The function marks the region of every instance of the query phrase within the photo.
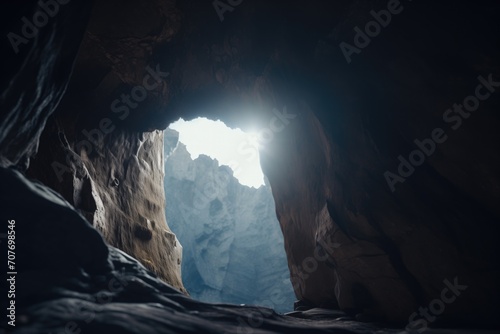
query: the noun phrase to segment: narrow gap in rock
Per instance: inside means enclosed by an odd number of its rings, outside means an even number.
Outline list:
[[[184,285],[193,298],[206,302],[257,305],[270,307],[280,312],[292,311],[295,296],[290,282],[282,235],[275,211],[275,206],[270,187],[261,170],[258,151],[259,139],[257,135],[230,128],[220,121],[198,118],[187,122],[181,119],[165,130],[165,182],[167,223],[178,238],[183,248],[182,275]]]

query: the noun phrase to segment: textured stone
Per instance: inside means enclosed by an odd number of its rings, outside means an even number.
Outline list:
[[[360,323],[338,311],[314,309],[304,312],[296,312],[288,316],[280,315],[268,308],[205,303],[194,300],[167,284],[133,258],[121,251],[106,244],[99,232],[92,226],[57,193],[43,185],[29,181],[17,171],[0,168],[0,183],[17,191],[10,193],[0,192],[0,220],[5,221],[15,215],[17,240],[16,327],[7,327],[6,318],[1,320],[0,333],[5,333],[4,328],[8,328],[10,333],[22,334],[37,333],[65,333],[69,331],[84,333],[249,333],[371,333],[376,331],[386,333],[401,333],[399,329],[383,328],[374,323]],[[428,334],[449,333],[469,334],[473,332],[459,331],[428,330]],[[491,334],[494,332],[474,330],[479,334]],[[30,203],[30,210],[24,210],[24,203]]]
[[[62,6],[59,14],[42,27],[38,28],[36,34],[22,43],[12,43],[6,38],[2,38],[2,61],[0,67],[1,74],[0,83],[0,106],[2,110],[0,121],[0,165],[5,167],[12,166],[22,169],[26,169],[30,159],[37,151],[40,136],[49,116],[52,114],[62,97],[69,81],[69,75],[90,15],[91,5],[86,3],[76,3],[69,6]],[[11,33],[23,38],[21,17],[32,17],[35,6],[34,2],[27,2],[22,4],[5,3],[0,15],[0,31],[2,36],[6,37]],[[67,29],[56,29],[64,25]],[[54,53],[56,49],[66,51]]]
[[[163,189],[163,136],[161,132],[142,122],[140,114],[147,110],[158,110],[165,102],[164,96],[166,83],[164,77],[152,78],[157,65],[148,63],[154,47],[166,42],[174,31],[176,11],[167,9],[172,5],[162,0],[141,5],[139,10],[130,5],[109,2],[96,4],[75,64],[73,79],[53,121],[49,123],[44,133],[38,156],[31,164],[28,174],[50,186],[59,192],[87,218],[102,234],[109,243],[136,258],[167,282],[184,292],[180,276],[181,245],[173,246],[173,240],[165,231],[169,232],[164,213],[165,201]],[[123,109],[122,94],[140,97],[134,108]],[[119,25],[102,24],[105,17],[114,17],[121,21]],[[141,87],[146,93],[144,99],[137,94]],[[165,19],[174,25],[165,25]],[[114,100],[121,102],[113,107]],[[134,53],[134,59],[127,58]],[[143,20],[147,20],[149,25],[145,25]]]

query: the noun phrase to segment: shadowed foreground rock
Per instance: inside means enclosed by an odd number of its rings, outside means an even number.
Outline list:
[[[0,172],[0,183],[8,189],[16,189],[16,193],[8,194],[2,192],[0,196],[1,208],[0,218],[4,221],[10,218],[6,212],[16,212],[17,256],[18,269],[17,282],[17,319],[14,333],[22,334],[63,333],[134,333],[138,334],[161,333],[371,333],[381,329],[377,326],[353,321],[339,311],[320,310],[305,312],[297,312],[295,317],[280,315],[266,308],[204,303],[193,300],[160,280],[137,261],[116,248],[107,246],[98,232],[58,194],[44,186],[27,180],[19,172],[2,168]],[[387,329],[382,332],[397,333],[401,331]],[[2,327],[7,328],[5,317],[2,321]],[[26,202],[30,204],[30,210],[25,209]]]
[[[12,195],[1,194],[2,211],[1,220],[7,220],[6,209],[16,213],[17,255],[18,270],[17,281],[17,320],[14,333],[64,333],[66,329],[73,334],[80,330],[84,333],[171,333],[189,332],[196,333],[248,333],[254,325],[256,332],[297,332],[306,330],[312,333],[335,328],[346,328],[350,322],[341,322],[337,324],[312,323],[308,321],[278,315],[270,309],[201,303],[191,299],[162,281],[135,260],[121,251],[106,245],[98,232],[58,194],[42,185],[30,182],[18,172],[6,169],[0,169],[0,182],[4,187],[18,190]],[[30,210],[24,210],[25,203],[30,203]],[[343,330],[339,332],[356,332],[354,326],[352,331]],[[2,318],[2,326],[7,324]]]

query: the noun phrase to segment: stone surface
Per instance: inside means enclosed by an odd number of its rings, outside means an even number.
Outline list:
[[[165,151],[166,155],[165,168],[165,189],[167,204],[166,213],[168,223],[182,244],[184,250],[182,271],[183,283],[192,298],[207,302],[259,305],[269,307],[281,312],[292,311],[295,298],[290,281],[282,235],[276,216],[271,190],[268,186],[262,186],[257,189],[241,185],[227,166],[219,166],[219,162],[205,155],[201,155],[193,160],[183,143],[177,142],[178,132],[167,128],[165,132]]]
[[[29,159],[36,153],[39,142],[39,138],[48,119],[60,101],[67,87],[70,72],[89,18],[91,5],[87,3],[78,3],[67,6],[62,6],[59,10],[61,14],[37,29],[35,34],[28,39],[23,37],[21,17],[32,17],[35,6],[34,1],[20,3],[5,3],[0,15],[0,30],[2,37],[2,61],[0,65],[1,76],[0,81],[0,106],[2,110],[0,121],[0,165],[5,167],[14,166],[21,169],[26,169],[29,163]],[[64,52],[53,52],[64,48]],[[66,26],[66,29],[59,29],[60,26]]]
[[[51,184],[53,189],[57,190],[89,220],[101,233],[108,242],[136,258],[166,281],[183,291],[180,275],[180,264],[182,260],[182,248],[180,243],[174,244],[176,239],[166,223],[164,211],[165,201],[162,184],[164,171],[163,150],[163,138],[161,130],[139,134],[117,128],[97,142],[86,141],[81,135],[75,138],[81,138],[71,146],[63,133],[55,131],[44,135],[63,138],[59,141],[55,138],[52,147],[40,147],[43,154],[33,160],[29,175],[47,184]],[[40,173],[39,165],[48,164],[54,167],[51,173]],[[91,143],[92,150],[90,154],[79,148],[79,143]]]
[[[107,242],[137,259],[164,280],[184,292],[180,276],[180,264],[182,260],[182,249],[166,223],[164,211],[165,205],[163,186],[164,169],[162,132],[142,123],[139,114],[149,110],[157,110],[166,102],[162,98],[168,76],[161,67],[157,72],[155,64],[149,64],[153,46],[163,43],[170,38],[172,26],[161,25],[164,21],[176,16],[175,11],[166,10],[171,5],[163,0],[141,5],[139,10],[134,10],[132,4],[114,3],[109,2],[96,4],[75,64],[73,80],[53,119],[46,128],[39,149],[39,154],[31,163],[28,175],[45,183],[60,193],[86,217],[102,234]],[[104,24],[101,20],[105,17],[116,17],[122,22],[119,26]],[[135,60],[121,57],[123,51],[134,55]],[[130,103],[123,102],[122,96],[128,96]],[[144,25],[145,17],[149,23]],[[139,98],[135,103],[134,96]]]

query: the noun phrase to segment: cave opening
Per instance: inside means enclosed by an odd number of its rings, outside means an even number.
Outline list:
[[[259,149],[259,134],[255,132],[243,131],[238,128],[234,129],[229,127],[219,120],[215,121],[203,117],[199,117],[190,121],[186,121],[182,119],[170,124],[169,128],[179,133],[179,141],[186,145],[187,150],[193,159],[196,159],[199,155],[203,154],[217,160],[219,164],[228,166],[233,172],[233,176],[238,180],[240,184],[251,187],[258,188],[264,184],[264,176],[260,166]]]
[[[275,210],[275,205],[270,186],[261,169],[259,157],[259,135],[255,132],[245,132],[238,128],[232,129],[219,120],[215,121],[204,118],[197,118],[190,121],[180,119],[169,126],[164,132],[166,215],[167,223],[179,240],[183,248],[183,257],[181,269],[184,285],[193,298],[206,302],[256,305],[270,307],[280,312],[292,311],[295,298],[290,280],[283,238]]]

